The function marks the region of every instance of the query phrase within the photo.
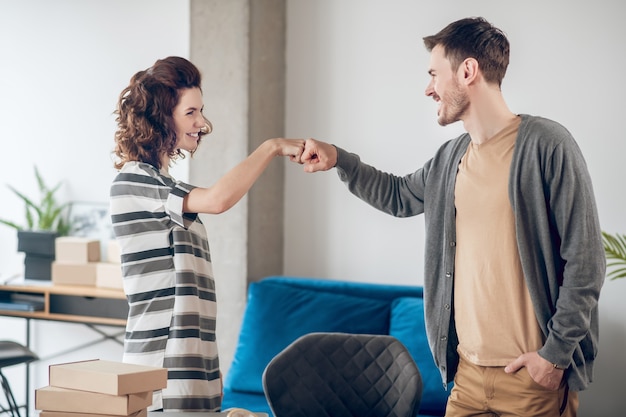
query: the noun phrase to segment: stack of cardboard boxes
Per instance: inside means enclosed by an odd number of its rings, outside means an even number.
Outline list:
[[[152,403],[153,391],[165,388],[167,384],[167,369],[111,361],[93,360],[54,365],[49,366],[49,385],[35,390],[35,408],[40,411],[39,417],[118,417],[122,416],[143,417],[147,416],[147,409]]]
[[[55,242],[55,260],[52,265],[52,283],[63,285],[79,285],[94,286],[106,288],[122,288],[122,278],[120,260],[120,251],[116,241],[108,242],[106,261],[101,261],[101,246],[99,240],[82,237],[58,237]]]
[[[123,287],[122,283],[121,256],[121,251],[119,245],[115,240],[108,241],[107,250],[107,255],[106,262],[99,262],[96,267],[96,286],[106,288],[117,288],[122,289]]]

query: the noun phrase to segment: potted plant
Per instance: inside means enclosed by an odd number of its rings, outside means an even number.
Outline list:
[[[606,276],[613,280],[626,277],[626,235],[620,234],[610,234],[606,232],[602,232],[604,248],[607,260],[607,268],[611,270]]]
[[[0,218],[0,223],[16,229],[18,236],[18,251],[25,253],[25,270],[24,274],[26,279],[51,280],[51,265],[55,258],[55,238],[69,234],[70,228],[69,216],[71,207],[70,203],[59,204],[55,195],[60,187],[61,183],[52,188],[48,187],[35,166],[35,174],[38,185],[40,197],[37,203],[12,186],[8,186],[25,204],[25,224],[20,224]]]

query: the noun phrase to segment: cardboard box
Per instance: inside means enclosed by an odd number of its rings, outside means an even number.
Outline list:
[[[120,264],[121,262],[121,249],[119,243],[115,240],[111,240],[108,242],[107,249],[107,262],[116,264]]]
[[[147,409],[152,403],[153,391],[118,396],[98,393],[47,386],[36,390],[35,393],[35,409],[40,410],[67,412],[75,412],[105,414],[120,416],[126,416],[137,412],[143,409]]]
[[[65,236],[56,238],[55,243],[55,260],[62,263],[75,263],[79,264],[100,261],[101,250],[100,247],[100,241],[95,239],[80,237]]]
[[[52,411],[44,410],[39,413],[39,417],[119,417],[119,416],[103,414],[92,413],[72,412],[66,412]],[[128,417],[147,417],[148,413],[147,409],[144,409],[129,415]]]
[[[123,281],[121,267],[120,263],[97,263],[96,275],[96,286],[99,287],[106,288],[123,289]]]
[[[52,280],[53,284],[62,285],[73,285],[94,286],[96,285],[97,271],[97,263],[86,263],[82,264],[64,263],[55,260],[52,264]]]
[[[167,369],[126,363],[102,360],[84,361],[53,365],[49,365],[49,385],[62,388],[81,390],[114,395],[121,395],[151,391],[162,389],[167,386]]]

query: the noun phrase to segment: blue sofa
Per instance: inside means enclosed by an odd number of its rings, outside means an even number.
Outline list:
[[[439,372],[433,361],[425,333],[423,310],[423,287],[352,282],[318,279],[274,276],[249,285],[248,300],[232,365],[224,381],[223,408],[240,407],[273,415],[262,391],[262,374],[267,364],[273,357],[298,337],[311,332],[336,332],[378,334],[388,334],[396,337],[409,349],[420,370],[424,386],[419,416],[443,416],[450,387],[444,389]]]

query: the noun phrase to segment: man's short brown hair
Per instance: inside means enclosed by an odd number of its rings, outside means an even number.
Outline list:
[[[500,87],[509,63],[509,55],[510,49],[508,40],[504,32],[497,28],[480,16],[458,20],[450,24],[436,34],[422,38],[429,53],[436,46],[441,45],[444,50],[444,55],[450,62],[454,71],[467,57],[476,59],[485,80],[490,83],[497,83]]]

